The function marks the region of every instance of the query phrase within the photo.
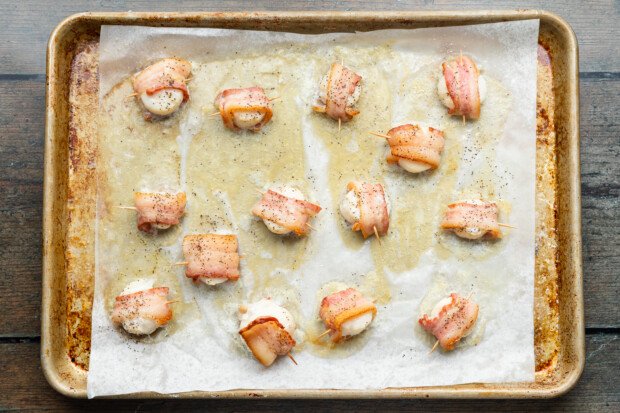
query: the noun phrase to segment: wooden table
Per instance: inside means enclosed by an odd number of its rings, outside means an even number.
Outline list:
[[[41,283],[41,231],[43,144],[46,42],[51,31],[65,16],[81,11],[183,11],[278,10],[382,10],[518,8],[525,5],[517,2],[459,1],[302,1],[197,1],[171,2],[149,0],[104,2],[63,0],[48,4],[30,0],[3,3],[0,18],[0,178],[0,366],[0,409],[55,410],[95,410],[196,409],[249,411],[278,409],[363,411],[416,409],[437,411],[450,410],[476,411],[481,408],[515,410],[620,410],[620,387],[617,383],[620,354],[620,308],[617,303],[620,284],[620,239],[618,232],[620,221],[620,114],[618,105],[620,90],[620,44],[618,28],[620,7],[617,1],[603,0],[566,2],[541,1],[527,2],[528,7],[550,10],[565,18],[576,32],[580,46],[583,233],[587,346],[587,360],[584,374],[574,390],[559,399],[535,401],[288,401],[262,400],[236,401],[76,401],[62,397],[49,387],[42,374],[39,360]]]

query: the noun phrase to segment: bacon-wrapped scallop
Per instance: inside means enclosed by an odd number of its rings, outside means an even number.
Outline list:
[[[189,92],[186,83],[191,73],[191,63],[185,60],[176,58],[165,58],[147,67],[133,76],[133,87],[135,92],[146,111],[145,115],[145,119],[152,120],[154,116],[165,117],[171,115],[179,109],[183,103],[189,100]]]
[[[389,226],[389,212],[390,208],[389,201],[383,187],[380,183],[373,184],[365,182],[353,181],[347,185],[347,192],[340,205],[340,211],[345,220],[350,224],[353,231],[361,231],[364,238],[374,235],[378,236],[383,236],[387,234]]]
[[[321,79],[319,90],[318,102],[313,106],[313,110],[317,112],[324,113],[332,119],[344,122],[348,122],[355,116],[359,114],[359,110],[355,109],[355,105],[360,97],[361,91],[361,83],[362,77],[348,68],[338,63],[333,63],[328,74]]]
[[[478,119],[480,115],[481,105],[485,99],[487,91],[486,81],[484,77],[480,75],[478,68],[473,60],[467,56],[458,56],[449,59],[442,64],[442,71],[437,84],[438,95],[443,104],[447,107],[449,115],[462,116],[468,119]]]
[[[143,279],[139,279],[127,285],[120,295],[116,297],[111,318],[114,323],[123,327],[128,333],[136,335],[147,335],[152,333],[160,327],[164,326],[173,316],[168,298],[169,290],[167,287],[159,287],[153,288],[153,280]]]
[[[411,173],[419,173],[431,169],[438,168],[445,143],[444,135],[442,131],[429,127],[411,124],[405,124],[391,129],[386,135],[388,144],[390,145],[390,153],[387,158],[388,163],[398,164],[402,168]]]
[[[320,305],[319,315],[328,329],[330,337],[333,342],[338,342],[361,333],[370,325],[376,315],[376,307],[372,301],[364,296],[357,290],[353,288],[348,288],[324,297]]]
[[[470,300],[462,297],[456,293],[452,293],[447,297],[439,301],[432,310],[430,315],[424,314],[418,321],[423,328],[437,339],[441,347],[445,350],[453,350],[458,342],[470,333],[477,320],[479,308],[477,304]]]
[[[239,333],[243,338],[246,344],[257,360],[266,367],[270,366],[274,362],[278,356],[286,355],[290,356],[290,352],[296,343],[293,337],[296,329],[295,321],[289,311],[268,298],[266,298],[254,303],[240,309],[240,320]]]
[[[449,204],[441,223],[441,228],[452,231],[460,237],[473,240],[479,239],[485,236],[492,238],[501,238],[502,235],[498,221],[499,211],[497,204],[490,202],[486,202],[479,200],[468,200]]]
[[[248,130],[256,132],[269,122],[273,116],[272,105],[263,88],[255,86],[247,88],[228,89],[224,90],[217,95],[214,104],[218,109],[223,122],[226,127],[232,130]]]
[[[193,234],[184,237],[182,245],[183,253],[186,260],[186,276],[195,280],[199,280],[208,285],[214,285],[229,281],[236,281],[240,275],[239,269],[240,259],[238,252],[238,243],[236,235],[205,234]]]
[[[138,229],[144,232],[155,234],[160,230],[164,230],[178,224],[184,212],[186,203],[186,194],[183,192],[174,193],[162,192],[149,193],[141,192],[136,192],[134,195],[135,208],[138,214]]]
[[[307,234],[310,228],[308,221],[320,212],[322,208],[318,205],[312,203],[305,200],[303,193],[296,188],[284,185],[276,185],[267,190],[259,201],[252,207],[252,214],[262,219],[269,230],[275,234],[286,235],[293,233],[299,236],[303,236]]]

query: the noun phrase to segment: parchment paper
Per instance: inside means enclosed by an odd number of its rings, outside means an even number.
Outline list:
[[[308,53],[329,55],[335,50],[388,47],[395,59],[375,62],[388,81],[393,103],[389,116],[393,126],[416,118],[440,128],[450,121],[442,107],[431,107],[421,120],[414,92],[401,89],[405,81],[413,82],[430,61],[439,63],[447,56],[462,52],[473,56],[504,96],[488,96],[486,104],[505,102],[505,118],[497,120],[497,136],[480,148],[474,123],[463,126],[459,135],[447,137],[447,146],[456,141],[462,145],[454,182],[445,198],[455,200],[477,188],[473,173],[492,164],[487,180],[494,181],[503,219],[516,227],[488,252],[438,232],[415,266],[399,272],[386,271],[383,288],[389,289],[389,299],[379,303],[377,318],[353,351],[334,358],[304,346],[305,331],[298,332],[299,350],[295,352],[298,367],[283,358],[266,370],[247,353],[232,351],[229,342],[239,340],[232,308],[242,303],[231,302],[225,309],[213,305],[216,296],[229,290],[197,288],[181,274],[174,274],[181,286],[177,295],[196,312],[187,311],[179,328],[155,340],[134,340],[112,326],[104,298],[116,270],[125,264],[118,250],[110,247],[110,239],[132,235],[110,234],[109,217],[101,212],[98,221],[97,265],[88,392],[89,397],[145,391],[173,393],[197,390],[262,389],[374,389],[455,384],[530,381],[534,379],[533,310],[536,56],[539,21],[532,20],[471,26],[314,35],[210,29],[154,28],[127,26],[102,26],[100,50],[100,85],[102,101],[112,88],[149,62],[162,57],[179,56],[196,63],[211,60],[224,60],[231,54],[261,50],[267,54],[295,46],[307,47]],[[360,249],[346,248],[338,234],[339,214],[328,209],[324,219],[316,219],[307,246],[308,258],[296,269],[280,268],[295,292],[289,296],[275,288],[263,292],[244,275],[235,287],[244,301],[269,293],[298,308],[298,315],[309,320],[317,317],[317,292],[330,281],[359,282],[359,275],[373,273],[376,263],[369,256],[371,239]],[[416,325],[421,312],[428,312],[439,298],[452,291],[470,293],[481,308],[476,330],[457,351],[428,353],[434,341]],[[302,135],[307,178],[311,186],[311,200],[329,207],[339,195],[328,190],[329,159],[312,123],[310,107],[317,80],[310,78],[299,85],[299,97],[294,104],[302,108]],[[180,154],[179,175],[163,179],[187,191],[196,189],[187,187],[187,160],[193,138],[208,128],[203,108],[190,105],[181,118],[176,144]],[[160,252],[172,262],[180,258],[179,246],[184,233],[198,232],[184,223],[175,235],[177,246],[163,248]],[[397,201],[403,178],[384,176],[390,198]],[[232,217],[229,230],[244,231],[251,217]],[[218,197],[230,203],[224,187],[206,197]],[[193,101],[201,93],[190,86]],[[383,165],[384,157],[377,155],[377,165]],[[101,159],[97,162],[114,163],[115,159]],[[355,151],[355,140],[350,140],[351,151]],[[441,217],[435,216],[432,225],[437,225]],[[106,203],[100,190],[100,206]],[[471,246],[475,252],[462,253]],[[213,163],[214,154],[205,154]],[[242,274],[252,271],[242,266]]]

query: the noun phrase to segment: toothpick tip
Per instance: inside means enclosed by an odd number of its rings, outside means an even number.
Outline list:
[[[294,358],[291,354],[290,352],[288,353],[287,354],[287,355],[292,362],[296,365],[298,365],[298,364]]]

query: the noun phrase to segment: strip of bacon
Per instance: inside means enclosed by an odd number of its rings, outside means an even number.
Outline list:
[[[307,234],[309,229],[308,222],[310,218],[318,214],[322,208],[318,205],[305,201],[299,200],[285,196],[269,189],[252,209],[252,214],[262,219],[271,221],[279,225],[292,231],[301,236]]]
[[[244,339],[249,348],[258,361],[266,367],[270,366],[279,355],[287,355],[296,344],[295,340],[278,320],[273,317],[260,317],[238,332]]]
[[[183,215],[186,203],[186,196],[184,192],[174,193],[151,193],[135,192],[134,199],[138,214],[138,229],[144,232],[153,233],[157,233],[157,226],[167,226],[179,224],[179,218]]]
[[[452,115],[464,116],[470,119],[478,119],[480,115],[481,102],[478,81],[479,75],[479,71],[474,61],[470,58],[466,56],[459,56],[451,59],[443,63],[443,72],[448,92],[454,104],[454,108],[448,111]]]
[[[364,182],[354,182],[347,184],[347,189],[355,191],[359,201],[360,217],[359,222],[354,223],[352,228],[355,232],[361,230],[364,239],[375,234],[375,229],[380,236],[386,235],[389,227],[389,214],[383,186],[380,183],[372,184]]]
[[[360,112],[354,109],[348,105],[349,96],[352,96],[362,77],[339,63],[333,63],[328,74],[327,95],[326,101],[324,106],[319,105],[312,108],[318,112],[324,112],[333,119],[345,122],[349,121]]]
[[[188,78],[191,73],[191,63],[185,60],[177,58],[165,58],[149,66],[133,76],[133,87],[135,92],[140,95],[145,92],[150,96],[163,89],[177,89],[183,92],[185,102],[189,99],[189,93],[186,83]]]
[[[388,163],[398,163],[398,159],[403,159],[427,164],[433,169],[438,167],[445,142],[443,132],[439,130],[429,127],[427,132],[417,125],[406,124],[391,129],[387,134],[389,137],[387,141],[391,148],[391,153],[387,158]]]
[[[155,321],[159,327],[165,324],[172,318],[172,311],[167,298],[169,291],[169,287],[158,287],[125,295],[117,296],[115,300],[114,307],[111,318],[114,323],[120,324],[126,321],[138,318],[149,319]]]
[[[269,98],[266,95],[263,88],[255,86],[249,88],[227,89],[219,93],[215,100],[215,104],[219,109],[221,117],[226,127],[233,130],[241,130],[234,122],[234,114],[241,112],[257,112],[263,115],[262,121],[249,130],[258,131],[269,122],[273,115]]]
[[[455,293],[450,294],[451,302],[443,306],[443,307],[437,316],[431,319],[426,313],[418,320],[420,325],[427,331],[435,336],[444,350],[453,350],[455,346],[468,332],[473,326],[477,319],[479,309],[478,305],[469,300],[462,297]]]
[[[498,224],[499,209],[496,203],[481,203],[459,202],[450,204],[441,223],[441,228],[455,230],[453,229],[461,230],[467,228],[476,228],[486,233],[486,235],[495,238],[501,238],[502,234]]]
[[[231,280],[237,280],[239,277],[239,266],[240,258],[238,252],[238,243],[236,235],[202,234],[186,235],[183,240],[183,253],[188,263],[186,267],[186,276],[195,280],[201,278],[225,278]]]
[[[322,301],[319,312],[319,316],[330,330],[330,335],[333,342],[341,341],[344,337],[342,335],[342,324],[347,321],[368,312],[372,312],[373,320],[376,315],[377,310],[372,301],[365,297],[357,290],[353,288],[349,288],[324,297]]]

